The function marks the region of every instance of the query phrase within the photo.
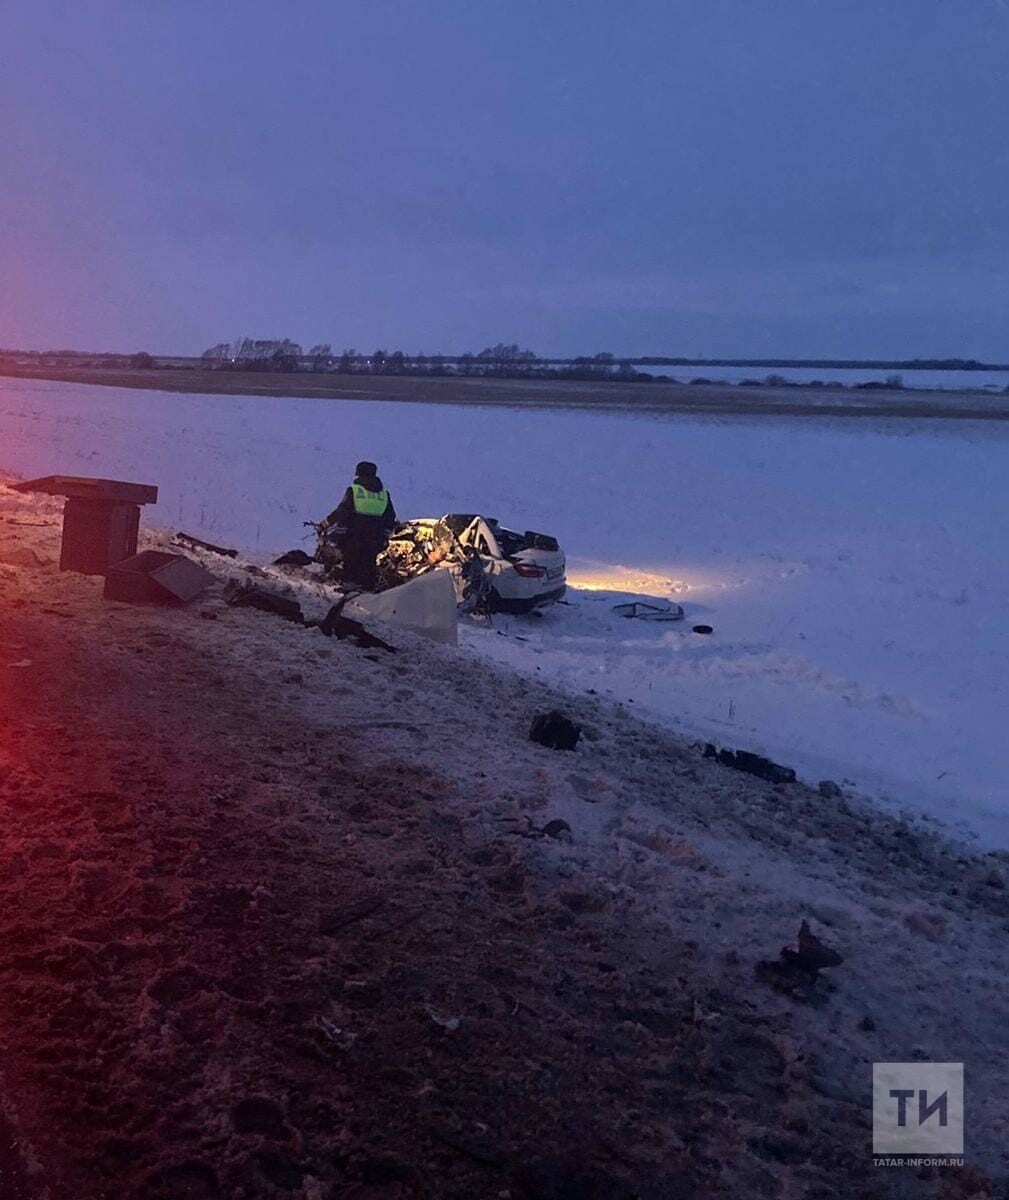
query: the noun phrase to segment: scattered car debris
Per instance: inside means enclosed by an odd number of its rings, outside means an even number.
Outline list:
[[[251,607],[280,617],[297,624],[306,624],[299,602],[252,584],[242,584],[232,580],[225,586],[224,595],[226,603],[232,607]]]
[[[443,1029],[448,1032],[455,1032],[461,1027],[461,1018],[457,1017],[447,1017],[440,1014],[429,1004],[425,1004],[424,1008],[428,1015],[434,1023]]]
[[[692,632],[701,635],[709,635],[713,633],[713,626],[706,624],[699,624],[692,626]]]
[[[312,1028],[316,1031],[329,1043],[342,1050],[350,1049],[357,1039],[358,1035],[338,1026],[332,1020],[319,1014],[312,1023]]]
[[[184,556],[161,551],[147,550],[107,567],[104,591],[105,599],[135,604],[179,605],[189,602],[216,582],[215,577],[200,564]]]
[[[406,629],[417,635],[442,644],[458,645],[458,613],[454,586],[450,571],[437,568],[390,590],[377,593],[359,593],[349,597],[346,610],[360,616],[375,618],[389,625]]]
[[[392,653],[396,653],[396,648],[370,632],[360,622],[342,615],[342,610],[348,599],[344,597],[333,606],[321,621],[306,619],[299,602],[254,584],[229,581],[224,590],[224,599],[230,607],[251,607],[308,628],[316,628],[327,637],[335,637],[340,640],[350,640],[363,649],[379,649]]]
[[[576,709],[586,746],[566,759],[517,745],[506,713],[542,711],[547,689],[464,669],[463,656],[404,646],[403,666],[373,671],[360,653],[283,624],[228,611],[213,589],[221,625],[194,627],[199,600],[181,622],[162,610],[106,613],[113,680],[106,761],[128,764],[76,782],[105,692],[67,686],[74,708],[52,708],[60,753],[55,786],[18,770],[8,841],[33,848],[23,913],[16,912],[12,981],[33,1002],[41,978],[60,1012],[84,1013],[73,1052],[100,1065],[104,1030],[124,1031],[105,1092],[89,1087],[79,1107],[82,1141],[57,1144],[87,1164],[95,1139],[121,1133],[88,1118],[130,1103],[138,1115],[110,1161],[126,1180],[124,1146],[143,1171],[205,1155],[221,1184],[174,1176],[157,1194],[214,1196],[234,1185],[274,1192],[246,1167],[261,1146],[273,1146],[310,1172],[304,1198],[332,1188],[392,1197],[414,1185],[358,1184],[363,1163],[379,1178],[378,1155],[394,1152],[419,1171],[417,1188],[531,1197],[708,1194],[709,1189],[753,1194],[793,1167],[748,1157],[747,1144],[768,1129],[804,1130],[795,1095],[827,1130],[810,1152],[830,1195],[840,1159],[864,1133],[865,1104],[829,1104],[808,1085],[815,1072],[859,1091],[847,1076],[852,1050],[887,1058],[908,972],[890,988],[879,939],[857,937],[912,898],[961,886],[957,867],[922,852],[919,872],[891,862],[888,818],[871,830],[864,815],[777,796],[683,755],[678,738],[620,725],[608,699]],[[795,921],[808,918],[857,968],[815,968],[825,992],[833,975],[844,982],[827,1022],[787,1021],[793,1002],[753,977],[756,958],[776,959]],[[71,576],[30,579],[29,604],[55,581],[73,606],[74,627],[55,630],[52,657],[17,617],[11,657],[40,653],[59,693],[64,661],[92,665],[76,651],[93,636],[94,587]],[[582,1154],[585,1168],[538,1168],[513,1184],[507,1164],[485,1181],[434,1144],[433,1126],[487,1131],[461,1144],[474,1163],[500,1155]],[[714,868],[699,884],[622,844],[621,832],[679,832],[681,824],[712,853]],[[48,1072],[67,1044],[47,1002],[25,1004],[25,1048]],[[911,956],[936,970],[913,977],[922,988],[960,962],[968,924],[951,905],[951,942]],[[184,1036],[169,1065],[186,1069],[145,1085],[146,1046],[158,1022]],[[345,733],[371,716],[437,717],[417,741]],[[151,786],[136,788],[135,720],[150,712],[154,726]],[[569,771],[608,785],[614,803],[585,811],[566,793]],[[233,1106],[263,1094],[283,1109],[277,1122],[244,1113],[243,1133],[228,1123]],[[791,814],[790,838],[768,841],[762,830],[783,802]],[[546,839],[567,822],[546,819],[565,810],[580,823],[575,848]],[[877,1044],[851,1029],[869,1003],[884,1029]],[[525,819],[544,828],[528,850],[504,826]],[[902,965],[909,949],[898,919],[887,926]],[[305,588],[304,613],[319,618],[330,604]],[[510,892],[498,884],[514,845],[517,883]],[[994,922],[980,927],[981,966],[990,961]],[[134,854],[137,806],[152,852]],[[87,822],[68,815],[67,798],[85,795]],[[137,877],[107,874],[116,848]],[[28,763],[45,762],[44,742],[30,734]],[[941,1014],[915,1032],[916,1043],[943,1029]],[[305,676],[299,695],[280,686],[294,668]],[[730,946],[746,961],[742,972],[720,956]],[[50,710],[26,706],[29,732]],[[157,978],[165,1003],[146,1000],[146,988]],[[136,1023],[136,1080],[126,1073]],[[594,916],[590,889],[612,902]],[[600,1178],[607,1165],[636,1186]],[[815,1190],[820,1179],[799,1166],[802,1183]],[[167,1092],[188,1100],[161,1112]],[[876,971],[870,998],[857,985]],[[469,857],[488,846],[489,862]]]
[[[222,547],[205,541],[194,536],[180,531],[174,535],[174,541],[188,546],[194,549],[199,549],[222,556],[232,558],[238,558],[238,553],[237,549]]]
[[[685,614],[682,606],[668,602],[661,603],[636,601],[617,604],[613,606],[612,610],[615,614],[624,618],[652,621],[675,621],[682,620]]]
[[[801,969],[809,971],[814,976],[822,969],[840,965],[844,962],[841,954],[818,939],[811,931],[807,921],[803,919],[797,938],[797,950],[783,948],[781,952],[782,959]]]
[[[530,740],[552,749],[574,751],[581,734],[581,728],[557,710],[552,711],[536,715],[532,722],[529,735]]]
[[[817,982],[821,970],[841,965],[844,960],[838,952],[824,943],[811,932],[807,921],[803,920],[800,926],[796,947],[786,946],[780,952],[779,960],[769,960],[758,962],[756,969],[758,978],[792,997],[809,1001],[814,999],[813,989]]]
[[[406,522],[396,529],[378,560],[379,585],[381,590],[397,586],[440,566],[451,570],[461,611],[467,612],[527,612],[562,598],[566,589],[566,559],[555,537],[531,531],[520,534],[501,525],[496,519],[474,514],[449,514],[439,519],[419,519]]]
[[[331,636],[341,640],[351,640],[364,649],[380,649],[390,653],[397,653],[396,648],[370,632],[360,622],[342,615],[344,600],[333,606],[327,615],[318,625],[319,630],[326,636]]]
[[[307,567],[313,565],[317,560],[300,549],[295,549],[285,553],[273,561],[272,566],[282,566]]]
[[[557,840],[570,840],[572,835],[571,827],[567,821],[559,818],[550,821],[544,826],[540,832],[544,836]]]
[[[716,748],[711,742],[704,745],[704,757],[717,759],[721,764],[768,781],[774,783],[789,783],[797,781],[794,769],[782,766],[761,755],[742,750],[735,751]]]

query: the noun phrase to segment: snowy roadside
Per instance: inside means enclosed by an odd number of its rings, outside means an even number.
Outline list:
[[[289,911],[301,974],[238,1001],[225,987],[181,988],[178,1021],[192,1023],[199,1067],[185,1084],[190,1113],[170,1127],[220,1196],[238,1166],[236,1135],[216,1130],[216,1149],[200,1124],[237,1089],[274,1094],[295,1125],[295,1085],[320,1100],[330,1059],[307,1080],[283,1075],[284,1023],[306,987],[329,994],[324,1040],[395,1049],[376,1088],[376,1116],[395,1104],[453,1110],[451,1139],[491,1195],[553,1195],[490,1165],[533,1157],[536,1121],[567,1157],[608,1128],[596,1169],[617,1195],[682,1195],[850,1195],[870,1180],[878,1195],[961,1196],[957,1174],[872,1173],[868,1131],[871,1062],[965,1061],[969,1110],[967,1159],[1000,1181],[1009,1173],[1004,1090],[1009,1002],[1003,987],[1009,902],[1004,855],[979,855],[856,799],[827,799],[800,785],[769,785],[710,762],[674,736],[600,697],[569,695],[458,650],[387,631],[399,654],[368,653],[258,613],[227,608],[217,593],[185,610],[145,610],[101,601],[100,582],[56,572],[57,504],[0,490],[0,598],[7,616],[1,667],[5,700],[46,664],[71,701],[89,710],[116,703],[175,747],[179,764],[207,778],[178,811],[142,816],[144,789],[131,799],[153,840],[194,843],[183,867],[148,879],[213,930],[226,889],[207,868],[237,869],[210,850],[216,820],[241,849],[237,859],[253,898],[278,889],[269,858],[281,859],[302,906],[315,907],[303,933]],[[326,1196],[325,1155],[371,1153],[378,1133],[339,1125],[354,1104],[341,1092],[323,1126],[306,1119],[285,1151],[304,1198]],[[845,957],[802,1003],[757,979],[756,964],[794,942],[801,920]],[[368,893],[396,910],[396,920],[377,931],[361,916],[352,948],[319,940],[317,910],[331,904],[341,869],[369,878]],[[586,729],[574,754],[551,752],[526,740],[533,713],[559,706]],[[31,831],[25,764],[9,764],[0,791],[8,830]],[[18,898],[24,847],[8,844],[2,874],[6,901]],[[19,1085],[42,1096],[46,1072],[22,1043]],[[146,1000],[135,1031],[186,1038]],[[347,1195],[463,1195],[447,1186],[432,1193],[392,1175],[400,1190],[345,1191]],[[138,1136],[137,1160],[120,1161],[119,1170],[170,1170]],[[16,1040],[16,1003],[0,1019],[5,1044]],[[462,1078],[474,1092],[446,1104],[449,1080]],[[266,958],[254,970],[258,979],[294,969]],[[116,905],[80,861],[71,873]],[[280,1081],[255,1077],[254,1045]],[[3,961],[7,994],[17,996],[18,965]],[[4,934],[26,921],[4,905]],[[87,810],[101,790],[62,802]],[[93,654],[112,674],[89,674]],[[535,1109],[542,1092],[560,1106]],[[374,1080],[374,1059],[356,1065]]]

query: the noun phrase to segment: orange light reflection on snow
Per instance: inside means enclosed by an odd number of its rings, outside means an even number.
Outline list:
[[[702,595],[706,592],[720,592],[740,586],[741,581],[728,582],[707,571],[678,572],[674,575],[666,575],[651,570],[618,564],[608,564],[590,560],[568,558],[567,582],[573,588],[591,591],[607,591],[665,598]]]

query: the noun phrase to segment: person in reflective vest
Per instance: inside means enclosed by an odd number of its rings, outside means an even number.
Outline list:
[[[377,467],[373,462],[363,461],[357,464],[354,481],[347,489],[337,508],[320,524],[320,536],[325,537],[327,530],[342,530],[337,539],[343,558],[343,582],[372,592],[376,586],[376,558],[387,543],[389,532],[395,527],[397,520],[392,500],[377,473]]]

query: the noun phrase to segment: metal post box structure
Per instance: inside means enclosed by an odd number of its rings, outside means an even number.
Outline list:
[[[34,492],[66,496],[60,564],[60,569],[90,575],[106,575],[110,566],[133,556],[137,553],[140,505],[157,503],[158,491],[157,486],[85,477],[49,476],[14,485],[14,490],[27,493]]]
[[[161,551],[147,550],[109,567],[103,595],[106,599],[136,604],[151,604],[174,605],[186,603],[215,583],[215,577],[201,565],[184,556]]]

